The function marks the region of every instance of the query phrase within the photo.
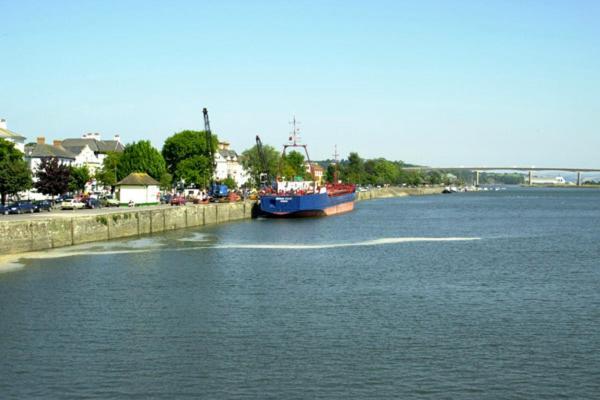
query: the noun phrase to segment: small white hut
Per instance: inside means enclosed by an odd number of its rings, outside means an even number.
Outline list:
[[[132,173],[116,184],[119,202],[121,206],[134,205],[155,205],[160,203],[159,182],[158,182],[146,173]]]

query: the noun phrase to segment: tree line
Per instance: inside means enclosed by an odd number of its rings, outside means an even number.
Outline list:
[[[160,152],[147,139],[127,144],[122,153],[110,152],[105,155],[101,168],[92,175],[86,166],[77,167],[62,164],[55,158],[43,158],[34,178],[20,151],[10,142],[0,139],[0,192],[3,205],[8,197],[34,187],[41,193],[54,196],[70,192],[81,192],[89,181],[94,178],[102,185],[114,188],[115,184],[133,172],[144,172],[160,182],[161,188],[170,190],[175,184],[189,187],[206,188],[211,181],[215,171],[211,154],[215,154],[218,148],[218,137],[212,133],[209,143],[205,131],[185,130],[174,134],[166,139]],[[392,161],[382,158],[364,159],[352,151],[347,158],[338,162],[328,160],[317,162],[325,169],[325,181],[333,182],[335,175],[340,181],[362,185],[412,185],[466,184],[473,181],[473,173],[469,171],[428,171],[406,168],[412,166],[401,161]],[[243,151],[239,160],[249,175],[247,187],[259,187],[261,183],[261,174],[266,173],[273,179],[278,175],[287,180],[311,178],[303,154],[294,150],[284,155],[269,145],[263,145],[262,160],[256,145]],[[481,173],[480,183],[495,183],[518,184],[524,181],[523,174],[505,174]],[[231,188],[236,188],[236,182],[230,177],[223,182]]]

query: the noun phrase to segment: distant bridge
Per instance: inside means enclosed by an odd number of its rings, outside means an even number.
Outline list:
[[[430,167],[426,166],[422,167],[406,167],[402,169],[409,170],[463,170],[475,172],[475,185],[479,186],[480,171],[502,171],[506,170],[513,171],[529,171],[529,185],[533,185],[533,171],[556,171],[577,172],[577,186],[581,186],[582,181],[580,176],[584,172],[600,172],[600,169],[590,168],[553,167],[521,167],[517,166],[505,167],[490,167],[486,166],[464,167],[465,166],[457,167]]]

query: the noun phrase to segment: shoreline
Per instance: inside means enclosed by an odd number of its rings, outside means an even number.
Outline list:
[[[42,215],[38,214],[33,218],[23,218],[11,220],[0,220],[0,272],[19,268],[15,262],[29,254],[35,257],[48,250],[70,247],[87,243],[101,242],[129,238],[142,237],[152,234],[174,230],[218,224],[239,220],[253,218],[256,201],[245,201],[233,203],[217,203],[171,207],[155,207],[127,209],[104,209],[91,213],[72,215],[62,213]],[[444,187],[405,188],[397,187],[385,187],[363,192],[357,192],[356,201],[396,197],[441,194]]]

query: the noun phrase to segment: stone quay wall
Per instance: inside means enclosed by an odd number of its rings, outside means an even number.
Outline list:
[[[12,254],[49,249],[85,243],[143,235],[190,227],[195,227],[251,218],[255,201],[232,203],[217,203],[156,208],[138,208],[113,211],[108,209],[89,215],[50,214],[44,218],[38,218],[11,220],[0,220],[0,254]]]
[[[441,194],[444,189],[443,187],[417,187],[413,188],[397,187],[383,187],[357,193],[357,199],[358,201],[375,199],[408,196],[415,196],[426,195]]]

